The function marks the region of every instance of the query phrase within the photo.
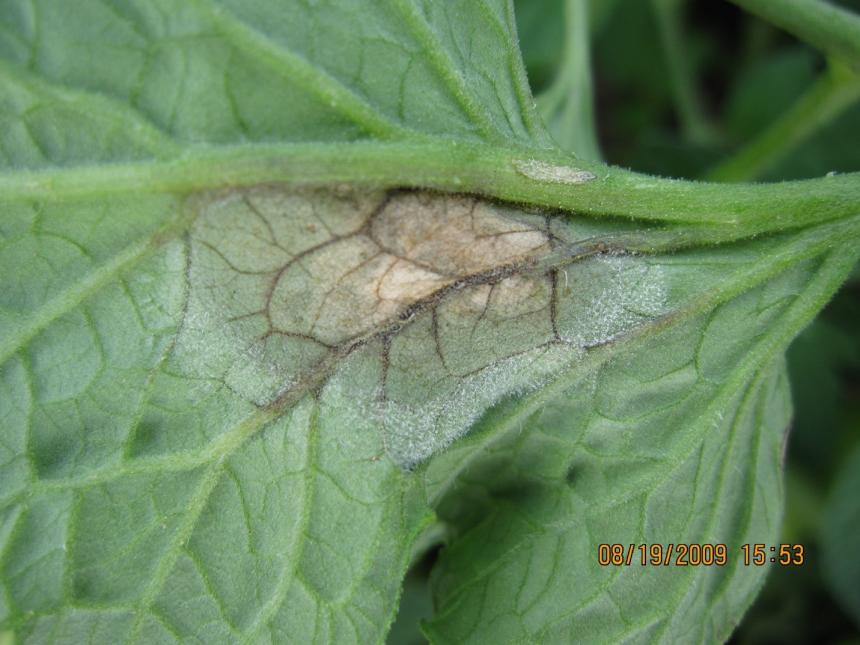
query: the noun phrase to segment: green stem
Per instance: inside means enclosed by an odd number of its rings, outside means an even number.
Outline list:
[[[731,0],[737,5],[782,28],[802,40],[832,55],[843,59],[856,69],[860,69],[860,15],[833,5],[822,0]]]
[[[774,184],[733,186],[730,191],[723,185],[658,178],[592,162],[577,160],[550,150],[512,149],[440,139],[407,144],[381,143],[247,145],[221,148],[198,148],[175,160],[136,162],[74,168],[0,173],[0,201],[35,199],[43,200],[84,199],[110,194],[160,192],[186,194],[202,190],[276,182],[298,185],[324,185],[343,182],[377,188],[410,187],[474,193],[504,200],[594,215],[618,216],[705,228],[732,239],[860,215],[860,173]]]
[[[715,132],[707,117],[695,84],[693,71],[691,67],[688,48],[683,35],[682,16],[682,0],[651,0],[658,25],[661,42],[676,110],[685,138],[697,144],[707,144],[715,139]]]
[[[712,169],[707,175],[707,179],[713,181],[744,181],[757,178],[787,156],[804,141],[836,118],[860,98],[860,76],[854,74],[838,64],[831,64],[828,69],[787,112],[732,157]]]
[[[565,0],[565,16],[566,34],[562,64],[552,86],[538,100],[540,112],[555,140],[561,147],[574,153],[580,158],[599,162],[602,158],[596,135],[596,127],[594,118],[590,47],[589,0]]]

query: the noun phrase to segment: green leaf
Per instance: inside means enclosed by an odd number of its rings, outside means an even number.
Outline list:
[[[850,176],[777,186],[718,187],[662,180],[573,159],[552,147],[527,88],[508,1],[290,3],[200,0],[184,3],[86,0],[72,4],[5,0],[0,28],[0,510],[0,628],[20,642],[379,642],[392,621],[413,544],[437,513],[455,529],[455,539],[439,570],[434,635],[484,636],[459,627],[479,601],[465,580],[479,560],[451,568],[493,517],[510,527],[511,555],[488,549],[512,575],[531,565],[516,561],[546,522],[563,539],[586,545],[589,513],[605,520],[603,538],[633,539],[636,513],[663,528],[634,534],[643,540],[723,538],[732,545],[778,525],[777,450],[786,414],[779,354],[850,270],[859,231],[860,177]],[[718,609],[714,634],[724,634],[740,617],[763,571],[730,569],[611,576],[620,593],[668,578],[679,599],[699,577],[716,576],[689,607]],[[521,520],[522,496],[488,509],[480,496],[497,489],[497,472],[473,486],[466,474],[491,467],[494,442],[523,441],[506,459],[535,504],[527,527]],[[557,627],[612,638],[618,621],[558,623],[554,614],[566,596],[540,592],[525,633],[551,635]],[[670,602],[645,608],[667,636],[693,630],[695,615]],[[711,501],[680,490],[674,478],[693,478],[692,489],[714,490],[728,464],[742,474]],[[590,551],[585,560],[561,560],[556,586],[585,571],[601,585]],[[662,476],[651,507],[635,496],[613,507],[630,489],[641,493]],[[563,449],[543,454],[541,441],[554,433]],[[634,428],[644,425],[651,448],[632,441]],[[737,520],[769,501],[757,524]],[[538,411],[575,418],[542,422]],[[500,609],[510,589],[492,588]],[[596,469],[598,459],[616,460],[605,473]],[[763,493],[750,494],[751,479],[760,479]],[[709,516],[689,523],[704,503]]]

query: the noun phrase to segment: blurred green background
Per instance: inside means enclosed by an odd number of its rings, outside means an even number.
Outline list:
[[[594,119],[604,160],[650,174],[702,179],[720,172],[735,173],[734,179],[782,180],[821,176],[830,172],[860,171],[860,79],[853,77],[853,94],[832,90],[827,75],[841,72],[817,51],[727,2],[684,0],[589,0],[588,6]],[[771,568],[764,589],[730,640],[731,644],[860,643],[860,332],[860,267],[816,321],[795,340],[788,354],[796,410],[786,453],[786,510],[782,541],[806,545],[806,564],[798,568]],[[540,103],[570,70],[565,65],[566,0],[515,0],[520,41],[532,88]],[[407,577],[401,610],[388,642],[400,644],[423,642],[416,629],[418,620],[433,611],[425,580],[433,560],[432,552]],[[778,133],[776,146],[764,147],[768,154],[750,156],[759,163],[728,169],[720,164],[743,151],[784,115],[798,112],[797,105],[806,106],[797,121]],[[837,2],[860,13],[860,0]]]

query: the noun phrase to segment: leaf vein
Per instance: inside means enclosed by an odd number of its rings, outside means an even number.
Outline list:
[[[324,105],[334,109],[367,132],[383,138],[415,138],[420,134],[390,120],[341,82],[320,68],[315,66],[300,55],[270,40],[267,36],[243,22],[237,17],[221,7],[215,5],[212,0],[193,0],[194,4],[209,16],[223,35],[241,51],[255,58],[280,74],[285,80],[299,85],[322,101]]]

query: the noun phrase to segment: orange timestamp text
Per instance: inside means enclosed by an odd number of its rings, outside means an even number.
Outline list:
[[[725,566],[729,561],[729,548],[724,543],[696,543],[640,544],[600,543],[597,550],[597,561],[600,566]],[[739,553],[744,566],[763,566],[769,562],[783,566],[798,566],[804,564],[805,552],[803,544],[782,544],[771,546],[764,544],[741,544]]]

